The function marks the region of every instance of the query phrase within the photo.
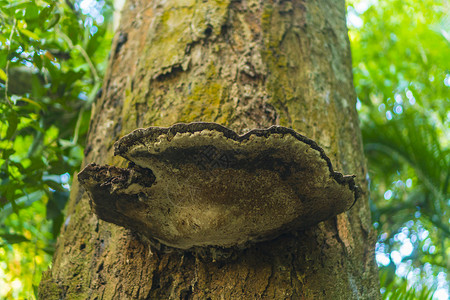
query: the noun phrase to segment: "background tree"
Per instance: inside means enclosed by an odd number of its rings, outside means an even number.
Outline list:
[[[167,126],[177,122],[214,121],[228,126],[241,133],[249,129],[265,127],[276,124],[292,127],[315,140],[324,147],[336,168],[347,174],[356,174],[362,189],[366,188],[364,163],[353,89],[349,45],[346,33],[344,2],[230,2],[128,1],[112,47],[108,73],[104,81],[102,96],[96,103],[85,150],[85,162],[108,163],[124,167],[126,162],[112,155],[112,145],[121,136],[137,128],[152,125]],[[59,238],[51,270],[44,274],[39,293],[46,298],[72,297],[93,298],[215,298],[282,297],[377,298],[379,292],[373,252],[374,232],[371,226],[367,196],[363,196],[349,212],[304,231],[284,235],[273,241],[258,244],[246,250],[234,253],[235,257],[223,260],[204,259],[193,253],[176,251],[164,253],[143,243],[132,233],[114,225],[99,221],[90,209],[87,195],[75,182],[72,187],[66,220]]]

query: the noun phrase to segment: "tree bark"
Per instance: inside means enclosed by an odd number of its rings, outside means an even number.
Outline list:
[[[39,294],[44,299],[297,299],[379,299],[378,273],[374,258],[375,232],[371,225],[365,163],[355,104],[350,51],[346,25],[344,1],[327,0],[313,1],[257,1],[129,0],[124,7],[120,26],[114,40],[102,95],[93,110],[83,165],[92,162],[126,167],[125,159],[113,156],[113,142],[136,128],[152,126],[169,126],[178,122],[206,121],[220,123],[240,133],[256,128],[265,128],[275,124],[290,127],[317,142],[330,158],[335,170],[344,174],[354,174],[363,194],[350,211],[305,230],[287,233],[271,241],[256,244],[225,259],[207,259],[189,251],[164,253],[140,240],[132,231],[99,220],[90,208],[87,194],[79,186],[75,177],[67,210],[67,218],[58,241],[51,269],[43,274]]]

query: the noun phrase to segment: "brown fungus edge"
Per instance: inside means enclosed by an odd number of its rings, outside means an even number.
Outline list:
[[[349,209],[355,204],[361,193],[361,189],[356,184],[354,179],[356,175],[347,175],[334,171],[331,161],[322,148],[314,141],[304,136],[292,129],[286,127],[274,125],[266,129],[254,129],[242,135],[238,134],[234,131],[216,123],[204,122],[195,122],[191,123],[178,123],[168,127],[152,127],[137,129],[119,139],[114,146],[114,155],[119,155],[125,158],[125,156],[129,149],[135,145],[142,144],[140,140],[150,137],[156,138],[161,135],[167,135],[169,142],[178,133],[194,133],[206,130],[216,131],[222,133],[227,138],[240,142],[247,140],[253,135],[267,138],[273,134],[289,134],[298,140],[308,145],[313,149],[319,152],[322,159],[326,162],[331,176],[338,184],[347,185],[354,195],[354,201]]]

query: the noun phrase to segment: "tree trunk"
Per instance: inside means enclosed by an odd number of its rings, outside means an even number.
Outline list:
[[[336,170],[344,174],[354,174],[363,193],[352,209],[309,229],[284,234],[274,240],[258,243],[244,250],[236,251],[231,258],[217,260],[207,259],[189,251],[164,253],[150,246],[129,230],[100,220],[90,208],[88,196],[79,185],[75,177],[67,210],[67,217],[59,238],[51,269],[44,273],[39,292],[42,299],[268,299],[379,299],[378,275],[374,257],[375,232],[371,225],[366,178],[367,174],[356,110],[351,68],[351,58],[346,25],[344,1],[327,0],[315,1],[255,1],[129,0],[124,7],[121,23],[114,40],[102,95],[93,110],[84,163],[94,162],[126,167],[125,159],[113,156],[113,144],[122,136],[137,128],[152,126],[169,126],[178,122],[206,121],[220,123],[240,133],[256,128],[266,128],[274,124],[289,127],[314,140],[324,149]]]

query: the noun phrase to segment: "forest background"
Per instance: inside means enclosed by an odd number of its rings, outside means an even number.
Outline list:
[[[373,225],[377,230],[376,259],[378,263],[383,299],[448,299],[450,276],[450,201],[448,191],[450,172],[449,130],[450,126],[450,2],[442,0],[349,0],[347,4],[347,20],[352,51],[354,79],[366,157],[369,165],[370,197]],[[65,221],[64,210],[73,176],[79,171],[89,124],[91,106],[99,95],[114,31],[114,10],[112,0],[25,0],[0,0],[0,298],[35,298],[42,272],[50,266],[55,243],[61,226]]]

